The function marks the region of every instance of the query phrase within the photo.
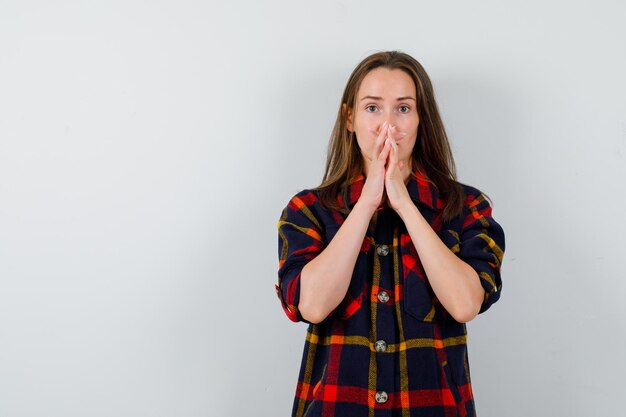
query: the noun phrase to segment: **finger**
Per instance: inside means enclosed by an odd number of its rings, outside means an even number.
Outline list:
[[[397,135],[397,129],[395,125],[390,125],[388,128],[388,136],[391,140],[395,140]]]
[[[373,153],[374,151],[374,158],[372,159],[376,159],[382,150],[386,136],[388,124],[386,120],[381,126],[381,128],[377,138],[376,139],[374,146]]]
[[[393,139],[388,139],[390,146],[390,150],[388,160],[389,158],[388,164],[388,168],[394,169],[397,165],[398,161],[397,153],[397,145]]]
[[[394,165],[397,165],[398,163],[398,146],[396,141],[395,140],[391,140],[392,150],[391,154],[392,156],[392,161]]]
[[[390,152],[392,148],[391,141],[386,139],[383,149],[379,155],[378,158],[378,162],[384,164],[387,159]]]

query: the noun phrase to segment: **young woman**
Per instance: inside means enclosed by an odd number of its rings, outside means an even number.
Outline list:
[[[296,193],[285,207],[278,222],[279,258],[277,293],[289,319],[309,323],[292,416],[374,417],[379,416],[475,416],[468,359],[466,323],[489,308],[500,297],[501,281],[500,270],[505,247],[503,228],[492,218],[491,206],[482,191],[457,181],[453,158],[427,72],[415,59],[404,53],[394,51],[375,53],[358,64],[347,82],[330,142],[322,185]]]

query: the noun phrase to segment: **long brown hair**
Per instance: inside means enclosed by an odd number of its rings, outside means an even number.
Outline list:
[[[463,208],[464,191],[456,178],[456,168],[446,132],[435,99],[432,84],[428,75],[420,63],[408,54],[397,51],[385,51],[372,54],[359,63],[353,71],[344,90],[335,124],[330,137],[323,181],[316,189],[324,206],[347,214],[349,210],[345,199],[341,208],[336,200],[341,188],[363,172],[364,167],[360,149],[353,133],[347,129],[347,117],[349,109],[355,109],[358,90],[362,81],[369,72],[379,67],[402,70],[412,78],[416,88],[419,121],[417,139],[411,157],[412,174],[418,166],[422,168],[426,177],[430,179],[438,189],[439,196],[444,202],[443,220],[448,221],[461,213]]]

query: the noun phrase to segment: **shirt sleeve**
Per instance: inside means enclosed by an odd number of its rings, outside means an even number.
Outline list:
[[[492,208],[482,192],[478,191],[477,193],[468,197],[460,238],[460,258],[471,266],[477,273],[485,292],[484,299],[480,309],[479,314],[485,311],[499,299],[502,285],[501,276],[501,268],[505,247],[505,237],[503,229],[492,216]]]
[[[313,214],[310,208],[310,201],[307,201],[307,195],[295,195],[284,209],[278,222],[278,252],[279,258],[278,281],[275,285],[276,291],[285,312],[289,319],[295,322],[301,321],[310,323],[302,317],[298,308],[300,291],[300,280],[301,272],[305,265],[322,251],[325,245],[322,235],[322,226]]]

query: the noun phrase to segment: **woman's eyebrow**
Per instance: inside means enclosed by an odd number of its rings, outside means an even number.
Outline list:
[[[360,101],[368,99],[373,100],[382,100],[382,97],[374,96],[366,96],[360,99],[362,100]],[[416,99],[412,97],[408,96],[403,96],[405,97],[401,97],[397,98],[397,101],[407,100],[411,100],[416,101]]]

